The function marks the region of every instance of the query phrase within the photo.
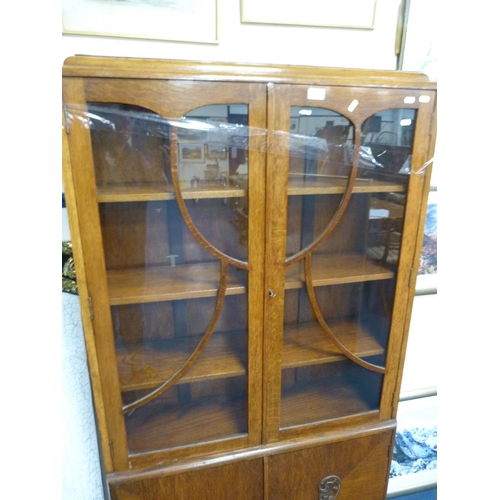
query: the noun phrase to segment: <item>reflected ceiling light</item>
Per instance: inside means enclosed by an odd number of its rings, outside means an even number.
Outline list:
[[[358,100],[354,99],[351,103],[348,108],[347,108],[349,112],[353,112],[356,108],[358,106],[359,102]]]
[[[400,124],[402,127],[411,125],[412,121],[411,119],[402,119],[400,122]]]
[[[308,116],[312,115],[312,110],[308,109],[301,109],[299,112],[300,115],[304,115]]]

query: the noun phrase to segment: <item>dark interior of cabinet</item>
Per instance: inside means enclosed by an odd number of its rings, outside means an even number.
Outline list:
[[[149,403],[126,415],[125,422],[130,453],[142,453],[242,435],[248,433],[248,402],[248,381],[246,376],[239,376],[175,385]],[[123,393],[124,402],[137,399],[144,395],[142,391]]]
[[[287,228],[287,255],[292,256],[315,241],[319,238],[337,212],[343,199],[343,195],[327,194],[323,195],[289,196],[288,203]],[[334,233],[323,242],[317,251],[319,253],[361,253],[366,245],[366,237],[367,217],[369,198],[364,195],[355,195],[351,200]],[[335,236],[339,233],[343,234],[341,238]]]
[[[378,410],[383,378],[381,374],[368,371],[347,360],[331,363],[293,369],[286,369],[282,371],[282,382],[281,429],[299,425],[347,417]],[[366,359],[372,361],[377,358],[370,357]]]
[[[156,201],[100,204],[101,223],[107,270],[149,266],[209,262],[219,261],[199,243],[183,221],[176,200]],[[199,200],[186,200],[186,207],[189,215],[196,228],[205,239],[218,250],[240,260],[247,260],[247,241],[241,237],[242,233],[235,222],[239,217],[231,204],[222,199],[203,199]]]
[[[287,291],[285,297],[286,316],[283,338],[283,353],[281,428],[314,422],[335,419],[377,410],[380,399],[383,375],[369,370],[346,358],[333,342],[329,334],[320,328],[305,289]],[[363,307],[365,301],[372,297],[366,287],[378,282],[371,282],[319,287],[315,288],[316,299],[322,314],[330,329],[343,345],[361,359],[379,366],[384,366],[391,317],[379,318],[380,311]],[[293,357],[294,347],[303,349],[302,357]]]

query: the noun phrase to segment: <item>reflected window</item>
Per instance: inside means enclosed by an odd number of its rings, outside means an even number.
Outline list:
[[[366,169],[373,169],[393,173],[409,174],[411,170],[411,157],[416,117],[416,109],[394,109],[379,112],[366,119],[361,128],[362,133],[359,166]]]
[[[290,123],[290,174],[305,174],[323,176],[348,176],[352,164],[350,151],[352,147],[354,135],[354,128],[351,122],[340,114],[328,109],[309,107],[301,107],[295,106],[291,108]]]

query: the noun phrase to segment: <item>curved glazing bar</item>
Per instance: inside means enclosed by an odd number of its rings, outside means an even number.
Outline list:
[[[151,401],[162,394],[180,379],[196,360],[210,339],[219,318],[224,302],[227,287],[228,269],[227,261],[221,260],[220,281],[220,285],[217,300],[216,307],[209,325],[205,333],[196,348],[183,364],[172,376],[153,391],[147,395],[129,404],[124,405],[122,409],[123,413],[128,413]]]
[[[192,219],[187,208],[180,185],[177,161],[174,159],[171,169],[172,177],[172,182],[176,200],[185,223],[200,245],[217,258],[225,261],[236,267],[247,270],[249,269],[249,263],[229,256],[220,251],[209,242],[206,239],[197,228]],[[176,157],[174,151],[173,157]]]
[[[349,350],[345,346],[336,336],[326,322],[321,312],[314,290],[312,279],[312,268],[311,255],[309,252],[305,258],[305,270],[306,284],[308,296],[311,303],[314,314],[323,331],[328,335],[343,355],[358,365],[369,370],[379,373],[385,373],[385,368],[366,361],[362,359]]]
[[[249,182],[249,168],[248,163],[251,134],[259,134],[258,130],[249,130],[248,106],[242,104],[224,105],[220,104],[203,106],[192,110],[177,122],[170,122],[172,129],[172,180],[174,191],[183,219],[199,243],[218,258],[227,258],[231,264],[242,269],[248,269],[248,222],[250,201],[248,196]],[[216,226],[211,232],[207,232],[207,226],[215,222]]]
[[[306,217],[308,199],[320,194],[339,194],[341,198],[324,230],[317,235],[317,230],[314,234],[300,236],[299,250],[287,249],[288,256],[285,262],[287,266],[299,261],[307,254],[313,251],[321,245],[325,238],[329,236],[338,224],[347,208],[356,181],[358,166],[358,154],[360,146],[360,131],[344,116],[331,110],[320,108],[304,108],[293,106],[291,110],[291,118],[289,184],[289,194],[303,195],[303,212]],[[350,147],[354,149],[354,155],[348,155]]]

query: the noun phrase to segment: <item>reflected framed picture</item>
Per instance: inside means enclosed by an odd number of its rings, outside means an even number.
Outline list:
[[[273,24],[341,28],[374,29],[376,5],[377,0],[310,0],[306,2],[302,0],[241,0],[241,23]]]
[[[178,141],[204,142],[207,138],[207,132],[202,130],[185,128],[177,127],[177,137]]]
[[[178,143],[178,162],[202,163],[205,161],[205,149],[203,143]]]
[[[205,155],[207,159],[216,160],[223,160],[227,159],[228,153],[226,145],[220,144],[210,144],[205,144]]]
[[[62,0],[62,33],[71,34],[176,41],[217,44],[217,0]]]
[[[299,118],[291,118],[290,121],[290,133],[296,134],[297,132],[298,134],[299,124]]]

